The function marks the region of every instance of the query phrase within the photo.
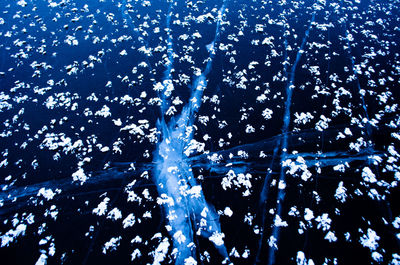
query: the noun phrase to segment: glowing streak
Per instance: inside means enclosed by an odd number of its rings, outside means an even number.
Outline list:
[[[165,99],[170,96],[169,87],[167,86],[173,86],[171,73],[174,61],[174,55],[172,37],[170,26],[171,19],[172,13],[172,8],[173,2],[171,2],[169,6],[169,7],[166,19],[166,31],[168,35],[167,46],[168,62],[167,60],[166,67],[167,65],[165,72],[164,70],[163,79],[163,84],[164,88],[162,92],[161,99],[162,100],[161,111],[162,114],[166,113],[167,110],[169,106],[168,101]]]
[[[346,37],[346,42],[348,47],[349,55],[353,72],[353,73],[356,78],[356,83],[362,106],[365,118],[367,119],[366,126],[366,131],[369,138],[371,138],[372,130],[371,125],[369,122],[369,117],[364,97],[360,84],[356,67],[355,66],[355,62],[352,53],[350,41],[350,35],[348,30],[347,29],[347,23],[345,23]]]
[[[174,241],[174,247],[177,251],[177,256],[174,264],[184,264],[185,260],[191,257],[196,259],[196,253],[193,245],[194,233],[210,239],[223,257],[228,260],[228,255],[222,239],[223,235],[221,232],[218,215],[212,206],[207,203],[201,188],[197,183],[194,177],[190,166],[185,158],[184,151],[187,144],[193,137],[194,114],[197,112],[201,105],[201,99],[204,90],[207,86],[207,82],[206,77],[210,71],[215,53],[213,49],[209,49],[209,57],[204,71],[193,81],[191,99],[184,107],[180,115],[174,118],[167,124],[163,117],[158,123],[158,127],[161,132],[161,140],[154,154],[154,161],[157,166],[154,171],[154,178],[159,194],[168,196],[173,202],[163,205],[169,222],[170,228],[169,232]],[[172,39],[168,28],[168,51],[169,63],[165,72],[163,83],[167,80],[170,80],[173,60]],[[225,10],[225,1],[219,12],[214,39],[210,46],[214,47],[219,36],[221,20]],[[167,14],[167,28],[169,27],[171,12]],[[167,105],[164,102],[161,107],[162,113],[166,110]]]
[[[288,83],[286,87],[286,93],[285,110],[283,119],[284,121],[282,129],[283,138],[282,141],[281,150],[282,150],[280,158],[281,163],[286,160],[287,155],[288,141],[288,133],[290,122],[291,107],[292,97],[294,87],[295,73],[297,65],[299,62],[303,53],[304,53],[304,48],[306,43],[312,26],[315,20],[316,13],[314,11],[311,21],[300,46],[296,56],[296,59],[293,65],[289,74],[290,78]],[[282,204],[285,197],[285,189],[279,189],[277,197],[276,215],[281,216],[282,208]],[[275,260],[275,256],[276,246],[269,246],[269,255],[268,264],[274,264]],[[274,226],[272,229],[271,237],[273,237],[278,243],[280,234],[280,227]],[[284,168],[281,164],[280,173],[280,177],[279,181],[285,183],[285,173]],[[285,40],[285,46],[288,44]]]
[[[371,155],[374,147],[374,143],[371,141],[372,137],[372,127],[370,123],[370,119],[368,113],[367,107],[365,101],[364,94],[362,91],[360,83],[359,76],[357,70],[355,66],[355,61],[352,55],[352,51],[350,41],[350,37],[349,32],[347,28],[347,23],[345,23],[346,40],[349,52],[349,55],[352,67],[353,73],[356,78],[356,83],[362,106],[364,114],[365,120],[366,118],[365,127],[366,133],[369,141],[367,141],[367,145],[368,145],[367,151],[371,152]],[[380,171],[377,165],[371,163],[371,160],[368,160],[368,162],[369,166],[373,168],[373,172],[380,178]],[[388,201],[385,205],[387,207],[385,207],[391,220],[393,220],[393,215],[390,204]]]

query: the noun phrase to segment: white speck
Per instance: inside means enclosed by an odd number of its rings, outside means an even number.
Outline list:
[[[377,181],[375,174],[373,173],[369,167],[364,167],[362,173],[362,177],[366,182],[373,183]]]
[[[274,224],[275,226],[280,227],[287,227],[288,225],[289,224],[285,221],[283,221],[279,215],[276,215],[275,217]]]
[[[176,241],[180,244],[184,243],[186,241],[186,237],[183,234],[181,230],[180,230],[176,232],[173,236]]]
[[[380,238],[376,233],[375,231],[369,228],[368,227],[367,234],[365,234],[360,238],[360,242],[364,247],[368,247],[369,249],[373,251],[374,250],[379,246],[378,242],[377,242]]]
[[[294,123],[299,124],[305,124],[311,121],[314,117],[311,113],[307,112],[308,113],[301,112],[300,114],[296,112],[294,115],[296,119],[295,118]]]
[[[98,208],[93,209],[92,213],[99,215],[99,216],[104,215],[107,209],[107,205],[110,200],[107,196],[101,203],[100,202],[98,206],[96,207]]]
[[[110,150],[111,149],[107,146],[105,146],[101,148],[100,151],[102,152],[106,152]]]
[[[109,241],[104,244],[103,249],[103,254],[107,254],[107,251],[112,251],[116,250],[116,249],[120,244],[120,240],[122,239],[121,235],[120,237],[111,238]]]
[[[223,238],[225,237],[224,233],[222,233],[214,232],[209,238],[209,240],[213,242],[216,246],[222,246],[224,243]]]
[[[95,112],[96,117],[97,116],[101,116],[105,118],[111,116],[110,108],[108,106],[104,105],[103,105],[102,109],[98,111]]]
[[[379,252],[374,251],[371,255],[373,259],[377,262],[381,262],[383,261],[383,257],[382,254],[378,253]]]
[[[233,215],[233,211],[228,207],[227,206],[224,210],[224,214],[229,217],[231,217]]]
[[[205,218],[207,217],[207,215],[208,211],[209,211],[207,207],[204,207],[201,213],[201,216]]]
[[[307,258],[306,260],[304,252],[300,251],[299,252],[298,250],[296,259],[297,265],[314,265],[314,263],[312,259],[309,259],[307,263]]]
[[[86,182],[87,178],[86,174],[85,174],[83,169],[81,168],[80,167],[77,171],[72,174],[73,181],[79,181],[81,185]]]
[[[195,38],[201,38],[202,37],[200,33],[198,32],[196,32],[192,34],[192,37]]]
[[[15,239],[21,235],[25,235],[25,230],[26,232],[27,225],[23,224],[19,224],[15,229],[15,230],[12,229],[8,231],[3,235],[0,237],[1,241],[1,247],[8,246],[9,244],[10,243],[14,241],[14,239]]]
[[[189,256],[191,257],[185,259],[184,262],[185,265],[197,265],[197,262],[193,257]]]
[[[199,185],[195,185],[197,186],[193,186],[188,192],[191,196],[191,198],[200,198],[201,196],[202,191],[202,187]]]
[[[337,240],[337,238],[333,232],[329,231],[324,238],[325,239],[329,241],[330,242],[336,242]]]
[[[399,229],[400,227],[400,216],[399,216],[397,217],[396,217],[394,221],[392,223],[393,227],[397,229]]]
[[[307,221],[310,221],[314,218],[313,211],[308,208],[306,208],[305,211],[304,215],[304,219]]]
[[[131,259],[132,261],[137,258],[140,257],[141,257],[141,253],[139,249],[135,249],[132,253],[131,255]]]
[[[38,193],[37,196],[42,196],[48,200],[54,199],[53,198],[55,195],[55,193],[50,189],[41,188]]]
[[[164,261],[166,255],[168,251],[168,249],[170,245],[167,238],[164,238],[162,242],[160,242],[160,243],[154,252],[152,252],[152,254],[154,257],[153,265],[158,265],[163,261]]]
[[[337,190],[336,188],[336,192],[335,195],[334,195],[336,199],[343,203],[346,200],[347,196],[346,191],[348,190],[343,186],[343,182],[342,180],[339,184]]]
[[[123,228],[125,228],[133,226],[135,223],[135,217],[133,213],[129,214],[123,221]]]
[[[250,250],[249,249],[245,249],[242,255],[243,258],[248,258],[250,254]]]
[[[48,259],[47,255],[46,255],[43,253],[42,253],[39,258],[36,262],[35,265],[46,265],[47,263],[47,257]]]
[[[276,245],[277,239],[273,236],[271,235],[269,239],[268,240],[268,244],[271,248],[274,247],[276,249],[278,249],[277,243]]]
[[[107,215],[107,219],[111,219],[116,220],[123,218],[122,217],[121,211],[117,208],[115,208],[111,210]]]
[[[320,229],[322,228],[323,231],[329,230],[330,229],[330,225],[332,220],[329,218],[327,213],[325,213],[320,216],[319,216],[315,219],[318,223],[317,228]]]

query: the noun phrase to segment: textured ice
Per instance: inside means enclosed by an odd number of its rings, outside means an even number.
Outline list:
[[[0,255],[4,264],[329,264],[400,264],[400,214],[398,204],[400,118],[398,105],[400,94],[399,1],[333,1],[318,0],[294,1],[224,1],[124,0],[52,1],[4,0],[0,9],[0,167],[2,178],[0,185]]]

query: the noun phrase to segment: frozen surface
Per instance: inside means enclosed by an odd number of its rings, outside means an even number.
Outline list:
[[[3,264],[373,264],[400,264],[400,216],[398,183],[400,179],[400,114],[398,105],[400,101],[400,4],[399,0],[379,1],[312,1],[234,1],[58,0],[4,0],[0,8],[0,173],[0,254]]]

